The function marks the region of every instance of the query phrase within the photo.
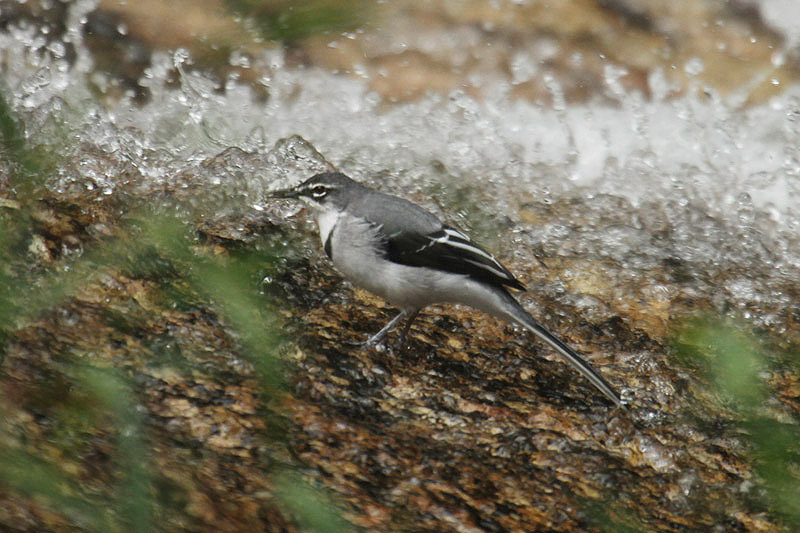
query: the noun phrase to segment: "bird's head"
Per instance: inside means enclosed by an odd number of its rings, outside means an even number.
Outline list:
[[[320,208],[329,207],[336,207],[343,208],[347,203],[353,192],[363,186],[341,173],[330,172],[317,174],[295,186],[287,189],[277,190],[269,193],[269,197],[274,198],[300,199],[314,207]]]

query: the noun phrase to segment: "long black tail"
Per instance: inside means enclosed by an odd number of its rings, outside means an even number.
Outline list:
[[[510,294],[506,293],[508,303],[513,307],[513,312],[509,312],[509,318],[516,322],[545,341],[551,346],[571,365],[587,379],[612,402],[619,407],[625,407],[617,391],[599,374],[593,368],[586,360],[532,317]]]

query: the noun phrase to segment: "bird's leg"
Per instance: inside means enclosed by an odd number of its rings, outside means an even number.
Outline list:
[[[411,326],[414,321],[419,314],[421,309],[417,309],[412,312],[408,313],[408,318],[404,327],[400,335],[395,344],[395,349],[402,349],[403,345],[408,334]]]
[[[364,344],[365,347],[371,347],[379,343],[399,322],[409,314],[408,311],[403,310],[388,323],[379,331],[368,339]]]

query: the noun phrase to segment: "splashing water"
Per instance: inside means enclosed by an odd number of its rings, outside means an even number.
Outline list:
[[[565,104],[556,80],[548,81],[557,104],[552,109],[512,97],[507,83],[486,81],[482,101],[457,91],[445,96],[431,94],[413,102],[385,106],[362,80],[338,76],[317,67],[287,68],[283,50],[269,50],[237,65],[256,65],[270,74],[260,80],[270,95],[265,104],[257,99],[249,87],[230,78],[221,93],[211,76],[184,68],[191,59],[185,50],[156,54],[139,83],[150,90],[150,101],[134,105],[133,95],[102,105],[92,95],[91,86],[103,85],[82,39],[81,27],[94,2],[78,2],[72,5],[64,42],[48,42],[40,26],[10,26],[0,37],[0,47],[9,55],[3,73],[13,107],[23,115],[34,143],[54,137],[63,119],[69,130],[68,161],[51,182],[52,189],[68,194],[97,189],[111,196],[123,184],[143,195],[162,186],[191,189],[204,206],[237,204],[263,210],[263,190],[333,166],[383,189],[422,199],[418,193],[440,190],[441,182],[477,189],[490,217],[524,221],[531,206],[569,205],[543,221],[522,223],[512,241],[554,256],[590,256],[610,259],[619,266],[602,274],[619,278],[610,293],[634,290],[622,280],[638,279],[669,262],[696,280],[680,289],[684,293],[712,293],[719,309],[735,308],[763,326],[782,322],[780,307],[789,304],[782,285],[798,275],[797,212],[800,165],[800,88],[794,86],[767,103],[743,109],[709,90],[669,99],[660,72],[650,73],[651,101],[623,89],[618,82],[620,72],[609,66],[606,73],[608,92],[616,103]],[[678,274],[668,273],[651,283],[639,282],[638,296],[672,291],[661,284]],[[469,225],[475,208],[448,205],[462,225]],[[166,82],[173,68],[180,74],[178,89]],[[513,251],[519,260],[533,259],[528,252]],[[75,48],[75,58],[67,60],[66,46]],[[525,58],[516,58],[517,71]]]

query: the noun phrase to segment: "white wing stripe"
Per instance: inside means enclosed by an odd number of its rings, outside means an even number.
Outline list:
[[[471,240],[468,236],[458,231],[451,228],[445,228],[444,231],[447,235],[461,239],[465,241],[470,242]]]
[[[480,262],[465,258],[464,261],[474,265],[483,269],[489,271],[502,279],[511,280],[511,278],[505,273],[500,271],[485,263]]]
[[[466,243],[462,243],[448,239],[445,239],[444,244],[454,247],[466,250],[481,256],[492,262],[497,264],[497,261],[494,257],[480,249],[470,244]]]

